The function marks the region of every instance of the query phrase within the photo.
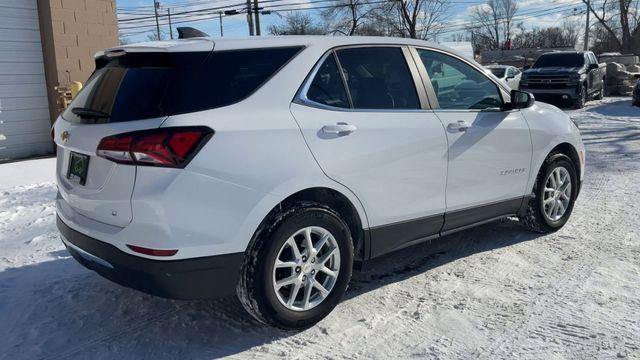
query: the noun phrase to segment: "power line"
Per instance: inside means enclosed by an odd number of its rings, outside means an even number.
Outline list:
[[[173,22],[173,24],[198,22],[210,20],[219,16],[218,12],[222,9],[226,9],[234,7],[238,8],[247,4],[243,3],[229,5],[181,12],[172,14],[173,19],[179,18],[183,20]],[[315,3],[334,2],[338,0],[313,0],[303,3],[279,4],[267,6],[264,11],[292,12],[293,11],[306,11],[333,8],[346,7],[351,6],[348,4],[337,4],[320,6],[304,7],[296,7],[281,9],[279,7],[305,5]],[[574,6],[583,3],[580,1],[559,5],[550,8],[538,9],[532,9],[521,13],[510,20],[514,21],[519,21],[541,16],[556,14],[563,12]],[[453,32],[468,29],[480,28],[482,26],[472,26],[474,21],[466,21],[457,23],[445,25],[439,28],[439,34]],[[154,24],[143,24],[134,26],[121,27],[121,30],[126,30],[152,27]],[[361,2],[359,5],[373,5],[390,2],[389,0]],[[261,4],[267,4],[280,2],[288,0],[264,0]],[[129,21],[144,19],[142,18],[129,18]],[[238,10],[236,14],[244,13],[245,10]],[[508,20],[507,18],[499,18],[498,21],[503,21]],[[470,4],[471,2],[458,1],[462,3]]]
[[[240,6],[244,4],[245,3],[236,3],[236,4],[214,7],[200,9],[187,11],[177,12],[172,15],[177,15],[190,14],[194,14],[199,12],[203,12],[215,10],[219,10],[227,8]],[[145,19],[152,18],[155,16],[144,16],[142,17],[134,18],[130,18],[119,20],[119,22],[127,22]],[[161,15],[162,18],[165,15]]]

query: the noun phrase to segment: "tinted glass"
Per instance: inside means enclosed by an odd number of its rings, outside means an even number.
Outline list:
[[[481,109],[502,107],[502,100],[498,87],[483,74],[463,61],[453,57],[437,52],[418,49],[420,57],[427,71],[438,100],[440,108],[445,109]]]
[[[354,108],[363,109],[420,109],[420,104],[413,80],[401,49],[393,47],[354,48],[339,50],[337,54],[348,85]]]
[[[500,78],[504,77],[505,73],[505,68],[490,68],[491,73],[497,77]]]
[[[558,53],[554,54],[547,54],[540,56],[533,66],[533,68],[556,67],[580,67],[584,66],[585,62],[584,55],[577,53]]]
[[[66,120],[80,122],[114,122],[138,120],[204,110],[229,105],[244,99],[257,89],[299,51],[300,47],[290,48],[260,49],[213,52],[153,53],[131,53],[111,59],[103,58],[97,60],[97,68],[78,95],[62,115]],[[99,116],[85,114],[80,116],[74,114],[73,108],[82,109],[86,112],[100,112]]]
[[[308,99],[318,103],[336,107],[345,108],[350,107],[346,91],[339,71],[335,59],[333,55],[330,55],[324,62],[319,69],[310,86],[306,95]]]

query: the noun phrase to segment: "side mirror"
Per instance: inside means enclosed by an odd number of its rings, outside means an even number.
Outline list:
[[[640,73],[636,73],[635,75],[634,73],[634,77],[637,79],[640,79]]]
[[[525,71],[531,68],[531,65],[527,65],[523,66],[523,71]]]
[[[588,68],[590,70],[594,70],[599,69],[599,64],[590,64]]]
[[[511,90],[510,96],[511,98],[511,102],[506,104],[508,109],[521,109],[528,108],[534,105],[535,101],[534,95],[528,92],[521,91],[517,90]]]

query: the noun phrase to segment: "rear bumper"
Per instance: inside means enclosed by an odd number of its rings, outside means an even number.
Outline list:
[[[65,245],[72,256],[85,267],[118,284],[154,295],[174,299],[202,299],[229,296],[234,294],[244,254],[238,253],[179,260],[153,260],[132,255],[123,252],[114,246],[90,237],[70,228],[58,216],[57,226],[61,234]]]

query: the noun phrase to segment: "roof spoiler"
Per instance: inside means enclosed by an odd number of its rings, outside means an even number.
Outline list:
[[[200,37],[208,37],[209,35],[197,29],[190,27],[177,27],[178,35],[180,36],[177,38],[182,39]]]

